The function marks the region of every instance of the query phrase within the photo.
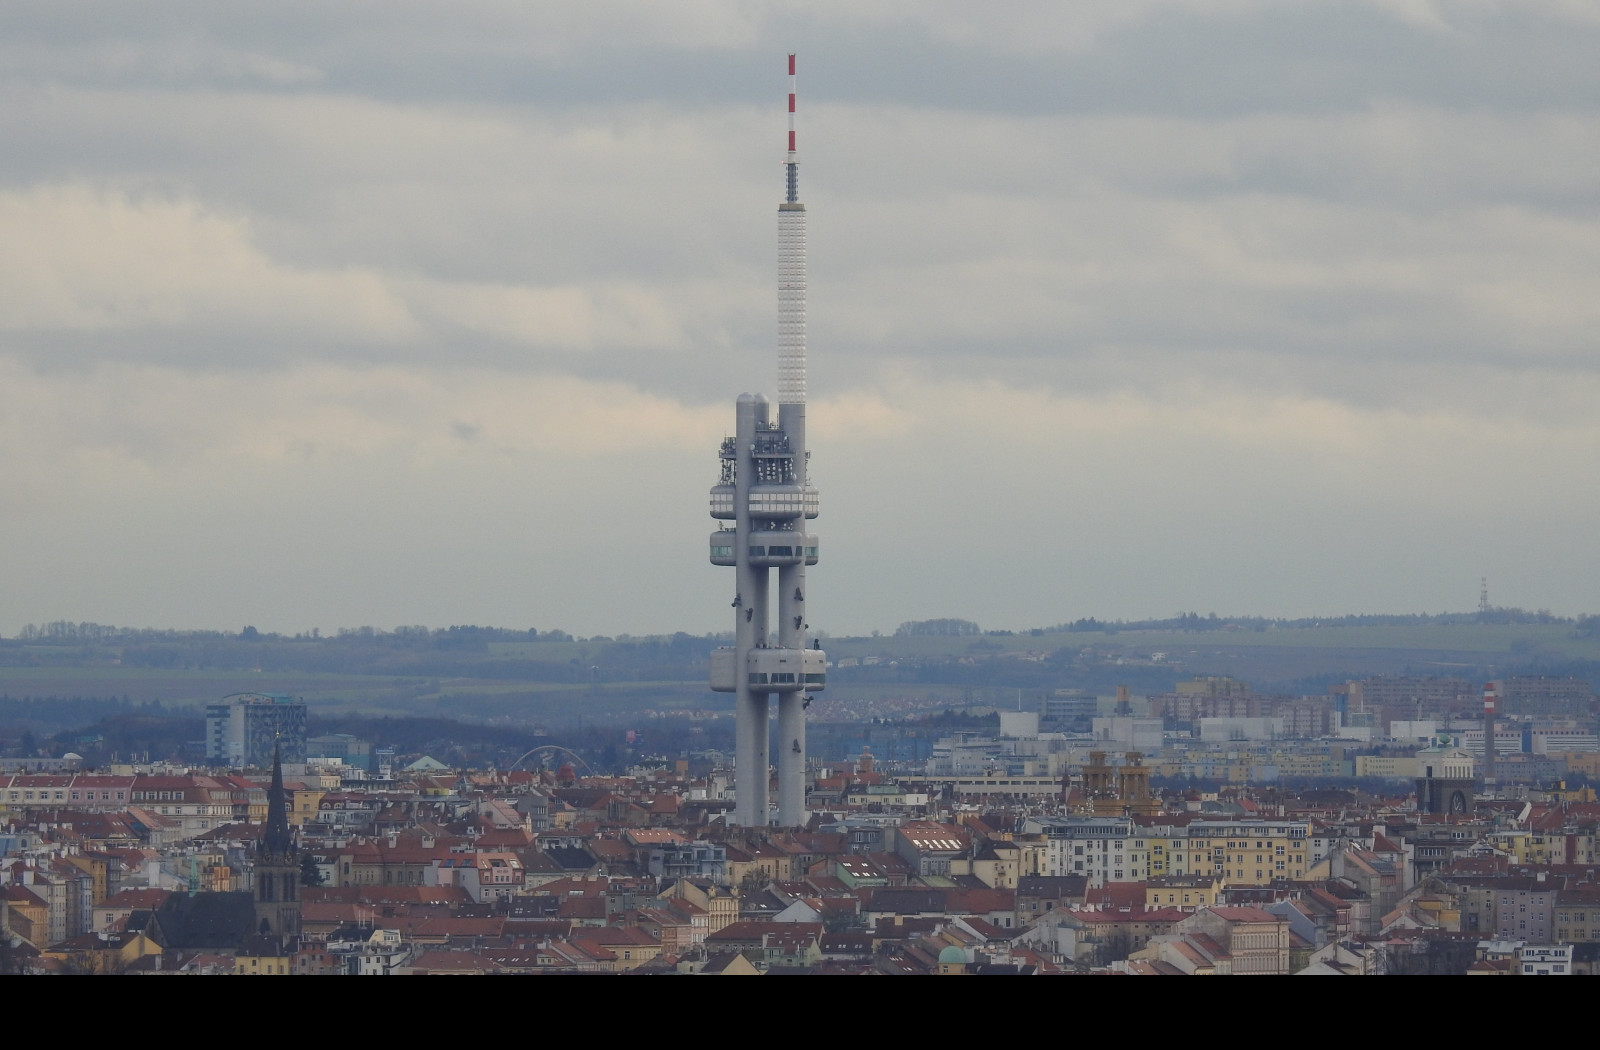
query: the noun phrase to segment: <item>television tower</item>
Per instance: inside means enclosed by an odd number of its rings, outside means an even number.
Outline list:
[[[737,400],[735,436],[721,443],[719,481],[710,491],[711,517],[727,522],[710,536],[710,562],[735,568],[735,645],[712,651],[710,688],[736,694],[735,820],[743,826],[765,826],[769,820],[769,713],[772,696],[778,699],[778,824],[788,827],[805,824],[805,710],[809,692],[824,689],[826,658],[820,648],[806,649],[806,567],[818,563],[818,537],[806,532],[806,522],[818,515],[818,494],[809,484],[805,424],[805,304],[806,300],[805,205],[799,201],[795,126],[795,56],[790,54],[785,199],[778,207],[778,407],[774,421],[770,402],[760,394],[741,394]],[[773,569],[777,574],[775,610],[770,584]]]

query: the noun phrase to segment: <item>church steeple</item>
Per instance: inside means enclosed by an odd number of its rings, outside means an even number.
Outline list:
[[[268,808],[265,831],[261,845],[262,852],[284,856],[292,851],[293,845],[288,821],[281,761],[281,747],[275,744],[272,776],[268,796]]]
[[[299,858],[290,829],[281,762],[281,747],[275,746],[272,777],[268,793],[268,812],[263,835],[256,852],[253,875],[254,897],[258,934],[277,936],[282,942],[299,935],[300,929],[299,889],[301,878]]]

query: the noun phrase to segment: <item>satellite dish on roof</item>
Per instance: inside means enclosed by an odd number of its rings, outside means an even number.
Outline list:
[[[64,761],[82,761],[84,757],[74,752],[68,752],[62,756]]]

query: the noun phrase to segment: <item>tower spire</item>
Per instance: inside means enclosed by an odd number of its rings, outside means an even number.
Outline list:
[[[788,56],[789,85],[788,100],[789,123],[788,128],[788,146],[785,164],[786,172],[786,203],[798,203],[798,163],[797,159],[795,118],[796,112],[796,55],[791,52]]]
[[[281,760],[281,744],[275,743],[272,774],[268,795],[268,809],[262,844],[263,852],[284,855],[290,852],[292,841],[288,820]]]

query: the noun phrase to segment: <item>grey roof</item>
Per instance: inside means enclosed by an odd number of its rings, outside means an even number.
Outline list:
[[[155,914],[154,928],[150,932],[151,937],[166,950],[219,950],[236,951],[246,938],[256,933],[253,896],[248,892],[200,892],[193,895],[174,893]]]

